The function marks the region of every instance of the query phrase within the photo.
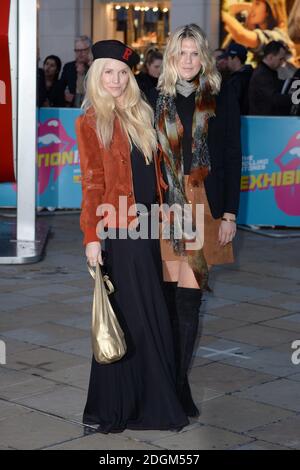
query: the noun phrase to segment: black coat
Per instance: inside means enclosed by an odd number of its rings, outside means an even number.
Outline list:
[[[248,96],[249,86],[250,81],[253,71],[253,67],[250,65],[244,65],[241,69],[231,74],[230,78],[228,79],[230,84],[234,89],[236,93],[240,107],[240,111],[241,115],[247,115],[249,111],[249,100]]]
[[[216,99],[216,116],[209,119],[208,132],[208,144],[211,161],[211,172],[205,180],[204,184],[209,205],[213,218],[219,218],[226,212],[237,214],[239,205],[240,191],[241,166],[242,158],[240,132],[240,115],[239,104],[235,93],[232,87],[225,83]],[[155,110],[158,92],[153,89],[149,102]]]
[[[47,101],[47,107],[64,107],[65,103],[64,98],[64,94],[59,80],[55,81],[50,89],[47,89],[45,79],[44,69],[38,68],[38,82],[37,86],[38,94],[38,101],[37,105],[40,107],[43,107]]]
[[[240,129],[240,115],[239,104],[233,88],[229,84],[225,84],[217,97],[216,104],[216,116],[209,119],[208,134],[208,143],[211,160],[211,172],[204,181],[207,197],[213,217],[219,218],[226,212],[232,213],[237,215],[239,206],[242,156]]]
[[[147,99],[149,99],[149,93],[150,93],[152,89],[156,87],[158,82],[158,78],[153,77],[148,74],[144,72],[141,72],[137,75],[135,75],[136,80],[141,91],[143,92]]]
[[[254,71],[251,78],[249,86],[249,114],[254,115],[276,116],[277,115],[289,115],[292,103],[290,96],[282,95],[281,92],[283,82],[278,79],[277,72],[268,67],[263,61]]]
[[[60,81],[63,90],[64,92],[67,86],[68,86],[69,90],[70,93],[75,95],[76,93],[76,85],[77,79],[76,62],[74,61],[70,62],[69,62],[64,65]]]

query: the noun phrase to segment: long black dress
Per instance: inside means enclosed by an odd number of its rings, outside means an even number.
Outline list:
[[[120,361],[105,365],[97,363],[93,356],[87,401],[83,417],[83,423],[91,425],[98,424],[100,432],[119,432],[125,429],[151,429],[164,430],[181,428],[189,423],[176,394],[174,351],[170,321],[162,289],[162,275],[159,243],[158,239],[117,239],[105,239],[105,265],[117,291],[109,297],[124,331],[128,350],[125,356]],[[146,165],[143,156],[134,146],[131,157],[135,201],[149,206],[156,201],[156,188],[154,163]]]

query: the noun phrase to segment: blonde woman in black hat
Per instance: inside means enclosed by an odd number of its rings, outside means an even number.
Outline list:
[[[132,230],[146,220],[151,221],[151,205],[156,202],[159,176],[156,164],[157,141],[153,125],[153,114],[151,108],[142,98],[131,68],[138,63],[139,57],[132,49],[118,41],[100,41],[93,46],[94,61],[88,72],[86,94],[83,105],[84,113],[77,121],[77,132],[82,174],[82,209],[80,222],[83,233],[87,259],[92,266],[102,261],[101,250],[103,243],[99,238],[99,220],[105,226],[109,237],[105,241],[105,264],[116,291],[110,298],[124,332],[128,349],[126,355],[117,362],[105,365],[97,363],[93,356],[87,401],[82,421],[87,425],[96,425],[99,432],[120,432],[126,429],[143,429],[178,430],[189,423],[179,401],[176,392],[172,335],[168,313],[163,294],[159,240],[150,238],[147,231],[147,238],[131,238]],[[96,210],[109,204],[114,209],[117,217],[105,218],[96,215]],[[122,211],[119,196],[125,198],[129,211]],[[137,203],[144,204],[137,210]]]

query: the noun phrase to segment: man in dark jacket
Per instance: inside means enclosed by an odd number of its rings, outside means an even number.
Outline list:
[[[249,90],[249,114],[254,115],[264,115],[268,116],[281,115],[289,115],[292,103],[290,97],[281,93],[283,82],[278,79],[277,71],[282,65],[286,59],[287,51],[285,45],[279,41],[271,41],[265,48],[262,62],[253,73],[250,81]]]
[[[229,80],[230,85],[231,85],[235,92],[239,103],[241,115],[247,115],[249,110],[248,92],[249,84],[253,71],[253,67],[250,65],[246,65],[245,63],[247,59],[247,49],[243,46],[236,43],[232,43],[228,48],[226,52],[227,60],[227,66],[231,74]]]
[[[83,84],[85,76],[92,61],[91,47],[92,43],[91,39],[87,36],[81,36],[75,39],[75,61],[65,63],[60,81],[60,85],[65,96],[66,107],[80,107],[82,99],[84,93]]]

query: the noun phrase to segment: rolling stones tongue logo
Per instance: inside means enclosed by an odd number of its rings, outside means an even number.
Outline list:
[[[59,119],[52,118],[39,125],[38,130],[38,148],[40,166],[39,167],[38,193],[42,195],[49,183],[52,170],[53,172],[53,181],[56,181],[66,163],[59,161],[54,164],[56,165],[51,164],[51,157],[55,156],[59,156],[65,152],[70,152],[74,146],[76,142],[73,138],[69,136]]]
[[[285,186],[282,185],[274,188],[275,194],[275,199],[279,209],[291,216],[300,216],[300,184],[294,184]],[[296,132],[291,138],[284,150],[282,152],[274,161],[279,167],[281,172],[296,171],[300,168],[300,132]]]

